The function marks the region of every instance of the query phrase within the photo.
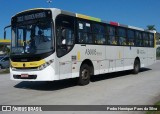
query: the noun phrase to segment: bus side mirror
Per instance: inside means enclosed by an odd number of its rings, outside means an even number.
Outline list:
[[[6,39],[6,29],[11,27],[11,25],[7,26],[4,28],[4,39]]]

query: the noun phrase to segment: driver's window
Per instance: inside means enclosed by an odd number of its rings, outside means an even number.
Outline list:
[[[70,51],[71,51],[72,48],[74,44],[75,35],[74,32],[74,17],[67,16],[63,15],[61,15],[57,17],[56,21],[56,25],[57,29],[56,28],[57,36],[57,55],[60,57],[66,54]]]

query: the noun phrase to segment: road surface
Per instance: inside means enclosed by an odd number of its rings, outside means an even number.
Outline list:
[[[0,74],[0,105],[151,105],[160,100],[160,61],[157,61],[157,63],[142,70],[138,75],[134,75],[130,73],[130,71],[121,72],[115,73],[111,73],[103,75],[99,75],[92,78],[90,84],[86,86],[77,86],[73,80],[69,80],[57,81],[50,84],[43,82],[23,82],[11,81],[9,78],[9,74],[4,75]],[[102,114],[100,113],[109,114],[142,114],[145,112],[93,112],[93,114]],[[81,112],[68,112],[65,114],[76,114]],[[88,114],[88,112],[82,112],[84,113]],[[61,113],[62,112],[57,112],[57,114]],[[42,113],[37,113],[40,114]]]

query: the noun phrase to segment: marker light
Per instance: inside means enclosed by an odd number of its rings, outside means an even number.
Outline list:
[[[117,26],[119,26],[119,23],[115,22],[110,22],[110,25]]]

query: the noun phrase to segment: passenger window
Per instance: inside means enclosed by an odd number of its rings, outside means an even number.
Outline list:
[[[109,30],[108,33],[109,31],[108,44],[114,45],[117,45],[117,41],[116,32],[116,28],[111,26],[110,26],[108,30]]]
[[[146,47],[148,47],[149,42],[148,44],[149,38],[149,37],[148,33],[143,33],[143,45]]]
[[[134,31],[132,30],[128,30],[128,45],[132,46],[136,45],[134,43]]]
[[[143,46],[143,44],[142,33],[138,31],[136,31],[135,34],[135,40],[136,38],[135,43],[136,46],[141,46],[139,47]]]
[[[115,36],[109,36],[109,44],[116,45],[117,45],[117,40]]]
[[[109,27],[109,35],[112,36],[110,35],[115,36],[116,31],[115,27]]]
[[[92,44],[93,42],[91,31],[91,24],[88,22],[78,21],[78,43],[81,43]]]
[[[149,37],[149,45],[150,47],[154,47],[154,34],[151,34],[150,32]]]
[[[119,45],[126,45],[126,29],[123,28],[119,28],[118,31],[119,41]]]
[[[97,24],[93,24],[93,32],[95,40],[95,44],[105,44],[106,43],[105,32],[105,27],[103,25]]]

